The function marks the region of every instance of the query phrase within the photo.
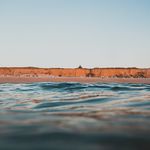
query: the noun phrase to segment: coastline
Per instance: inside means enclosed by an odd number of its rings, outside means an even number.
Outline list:
[[[73,82],[90,83],[94,83],[98,82],[103,83],[143,83],[150,84],[150,69],[135,68],[94,68],[90,69],[86,68],[45,68],[25,67],[0,67],[0,83],[23,83],[44,82]]]
[[[86,68],[44,68],[26,67],[0,67],[0,76],[6,76],[25,77],[39,77],[43,76],[52,77],[82,77],[107,78],[150,78],[150,68],[110,68],[90,68],[92,69]]]
[[[3,83],[26,83],[43,82],[71,82],[88,83],[99,83],[97,82],[102,83],[139,83],[150,84],[150,78],[108,78],[92,77],[49,77],[45,76],[41,77],[25,77],[9,76],[2,76],[0,77],[0,81],[1,85]]]

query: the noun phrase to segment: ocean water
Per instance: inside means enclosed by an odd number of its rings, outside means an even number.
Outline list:
[[[111,83],[54,83],[10,84],[0,84],[0,150],[56,150],[121,150],[150,150],[150,84],[131,84],[123,83],[125,84]]]

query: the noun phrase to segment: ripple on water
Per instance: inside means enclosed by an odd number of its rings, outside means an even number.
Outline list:
[[[0,149],[20,149],[24,148],[33,149],[33,148],[40,149],[44,148],[45,149],[82,149],[99,150],[100,148],[108,150],[114,150],[117,148],[122,149],[122,147],[129,150],[138,149],[149,149],[150,145],[150,128],[149,130],[150,122],[150,84],[106,83],[42,83],[18,84],[0,84],[0,129],[1,133],[0,138]]]

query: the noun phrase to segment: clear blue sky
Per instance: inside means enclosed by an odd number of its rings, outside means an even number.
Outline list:
[[[134,66],[137,67],[150,67],[150,0],[0,0],[0,66],[26,66],[49,67],[78,67],[80,64],[84,67],[130,67]]]

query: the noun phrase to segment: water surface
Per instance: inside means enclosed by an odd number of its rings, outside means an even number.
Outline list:
[[[43,149],[62,150],[97,150],[101,149],[108,150],[113,150],[120,149],[127,150],[150,149],[150,84],[131,84],[123,83],[125,84],[111,83],[96,83],[92,84],[86,83],[42,83],[20,84],[10,84],[0,84],[0,149],[9,150],[24,150],[28,149],[45,150]]]

